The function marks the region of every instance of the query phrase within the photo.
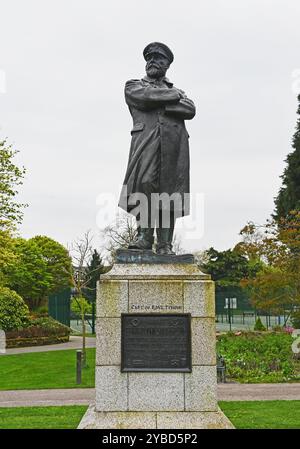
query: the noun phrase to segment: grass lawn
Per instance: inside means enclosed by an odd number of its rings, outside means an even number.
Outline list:
[[[86,406],[60,406],[58,407],[55,406],[51,407],[24,407],[0,408],[0,429],[76,429],[87,408]]]
[[[277,429],[300,428],[300,401],[236,401],[234,402],[220,402],[220,406],[224,412],[237,428],[246,429]],[[76,429],[87,408],[86,406],[52,406],[50,407],[24,407],[0,408],[0,429],[34,428],[51,429]]]
[[[26,353],[10,355],[0,355],[0,390],[35,389],[60,388],[94,387],[95,355],[95,348],[87,348],[87,357],[88,367],[82,370],[82,384],[76,385],[76,350],[63,350],[34,353]]]
[[[236,428],[247,429],[300,429],[300,400],[288,401],[280,400],[282,401],[244,401],[220,402],[219,404],[221,408],[226,415],[232,422]]]

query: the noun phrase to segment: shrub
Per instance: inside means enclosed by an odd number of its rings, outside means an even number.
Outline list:
[[[11,331],[7,334],[7,338],[11,339],[20,338],[28,338],[45,337],[54,336],[61,337],[70,335],[71,330],[70,328],[62,324],[50,317],[39,317],[37,318],[31,318],[30,324],[22,329]]]
[[[5,331],[7,331],[20,328],[27,325],[29,320],[29,311],[28,307],[20,296],[16,292],[5,287],[0,287],[0,328]]]
[[[300,329],[300,312],[299,310],[294,312],[293,312],[291,316],[291,320],[292,326],[296,329]]]
[[[228,377],[236,380],[240,382],[250,383],[267,382],[278,382],[297,381],[300,377],[300,365],[299,361],[295,359],[292,349],[293,337],[285,332],[244,332],[239,337],[226,334],[218,337],[217,348],[217,352],[221,354],[225,358]]]
[[[273,327],[272,325],[272,330],[275,332],[284,332],[284,330],[283,326],[279,325],[274,325]]]
[[[262,322],[260,317],[259,316],[256,320],[254,327],[254,331],[265,331],[266,329]]]
[[[48,307],[45,305],[38,307],[36,311],[35,312],[36,315],[39,316],[48,316]]]

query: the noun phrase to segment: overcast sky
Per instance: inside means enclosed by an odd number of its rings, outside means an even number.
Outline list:
[[[20,153],[18,159],[28,170],[20,199],[28,203],[21,232],[24,237],[45,234],[65,244],[80,236],[89,228],[97,235],[96,217],[100,209],[96,202],[98,195],[106,192],[114,194],[116,203],[126,169],[130,140],[131,118],[124,100],[124,84],[127,79],[144,77],[143,48],[151,41],[163,41],[173,50],[175,59],[168,73],[169,79],[195,102],[198,114],[187,126],[190,136],[191,170],[191,192],[204,194],[204,209],[198,221],[205,220],[202,238],[184,238],[183,245],[188,250],[202,249],[211,246],[224,250],[237,242],[239,231],[248,220],[262,223],[273,211],[273,198],[278,190],[285,157],[291,149],[290,144],[296,121],[297,98],[295,71],[300,68],[300,0],[196,0],[192,1],[94,0],[43,0],[1,0],[0,55],[0,72],[6,79],[6,93],[0,93],[0,138],[6,137]]]

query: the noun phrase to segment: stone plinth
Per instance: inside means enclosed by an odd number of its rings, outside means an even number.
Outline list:
[[[78,428],[153,428],[231,428],[231,423],[217,407],[216,355],[215,342],[215,313],[214,284],[208,275],[201,273],[196,265],[191,263],[160,264],[120,263],[114,265],[111,271],[102,276],[98,284],[97,301],[96,384],[96,402],[88,410]],[[121,372],[121,314],[137,314],[157,313],[168,314],[191,314],[191,353],[192,367],[191,372]]]

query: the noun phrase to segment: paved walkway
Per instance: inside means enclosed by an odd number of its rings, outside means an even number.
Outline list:
[[[55,389],[33,390],[22,390],[0,391],[0,407],[10,407],[33,406],[44,406],[77,405],[88,405],[95,400],[95,390],[92,388],[78,388],[74,389]]]
[[[82,345],[82,336],[70,336],[70,341],[66,343],[63,343],[51,345],[36,346],[20,348],[15,348],[7,349],[5,354],[9,355],[10,354],[14,354],[34,352],[44,352],[60,350],[73,349],[81,349]],[[86,337],[86,348],[96,347],[96,337]]]
[[[77,389],[56,389],[32,390],[0,391],[0,407],[38,406],[63,405],[88,405],[95,400],[95,390],[91,388],[79,388]],[[218,384],[218,400],[229,401],[242,401],[265,400],[300,400],[300,383],[288,384],[228,384]]]
[[[233,384],[230,383],[226,384],[218,384],[218,399],[226,401],[241,401],[264,400],[300,400],[300,383],[259,384]]]

